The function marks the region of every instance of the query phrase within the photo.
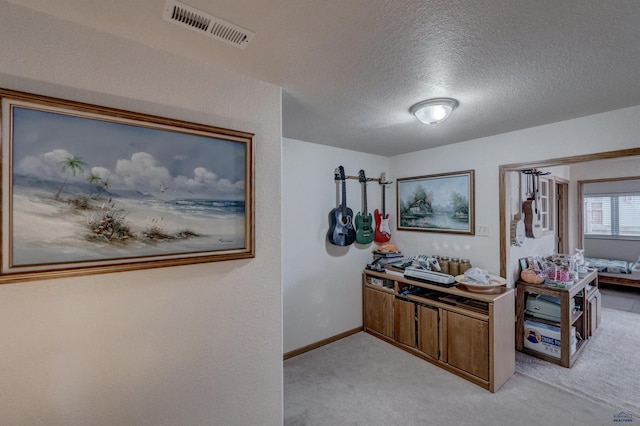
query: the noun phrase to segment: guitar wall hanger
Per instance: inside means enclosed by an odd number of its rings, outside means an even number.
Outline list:
[[[360,176],[345,175],[344,178],[346,179],[361,180]],[[366,177],[366,181],[373,181],[381,183],[379,178],[372,178]],[[335,168],[334,175],[338,175],[339,172],[337,168],[336,170]],[[385,182],[385,184],[388,183],[392,183],[390,182]]]
[[[529,175],[542,176],[548,175],[552,173],[550,172],[544,172],[537,169],[524,169],[526,170],[522,170],[521,173]]]

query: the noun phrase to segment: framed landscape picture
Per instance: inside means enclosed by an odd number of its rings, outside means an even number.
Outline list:
[[[474,170],[397,179],[397,213],[399,230],[438,232],[473,235],[475,234],[474,216]]]
[[[1,209],[1,258],[0,283],[92,273],[110,272],[254,257],[253,159],[252,154],[253,134],[210,126],[0,89],[2,138]]]

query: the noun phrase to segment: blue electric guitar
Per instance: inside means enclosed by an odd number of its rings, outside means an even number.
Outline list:
[[[327,235],[330,242],[335,245],[342,246],[347,246],[356,241],[356,231],[353,224],[353,213],[351,209],[346,206],[346,189],[344,169],[343,166],[339,166],[339,171],[335,175],[335,180],[342,180],[342,200],[341,204],[329,212],[330,227]]]
[[[367,204],[367,193],[366,182],[367,182],[364,170],[359,170],[359,181],[362,185],[363,205],[362,211],[357,214],[355,219],[356,227],[356,239],[359,244],[368,244],[372,242],[374,238],[373,219],[371,213],[368,213]]]

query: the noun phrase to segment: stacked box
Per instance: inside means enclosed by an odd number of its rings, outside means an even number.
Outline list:
[[[560,327],[550,325],[527,320],[524,321],[524,347],[531,349],[556,358],[562,357],[560,351],[561,345],[561,334]],[[571,327],[570,336],[570,354],[575,353],[577,344],[576,333],[575,327]]]
[[[394,281],[388,279],[375,277],[367,275],[366,280],[368,284],[380,286],[392,289],[394,288]]]

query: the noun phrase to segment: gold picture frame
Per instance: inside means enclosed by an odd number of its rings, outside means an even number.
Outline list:
[[[469,235],[475,235],[475,221],[474,198],[475,191],[474,176],[474,170],[464,171],[404,178],[397,179],[397,206],[398,230],[434,232]]]
[[[201,263],[255,257],[253,141],[254,134],[250,133],[9,90],[0,89],[2,142],[1,182],[1,254],[0,283]]]

